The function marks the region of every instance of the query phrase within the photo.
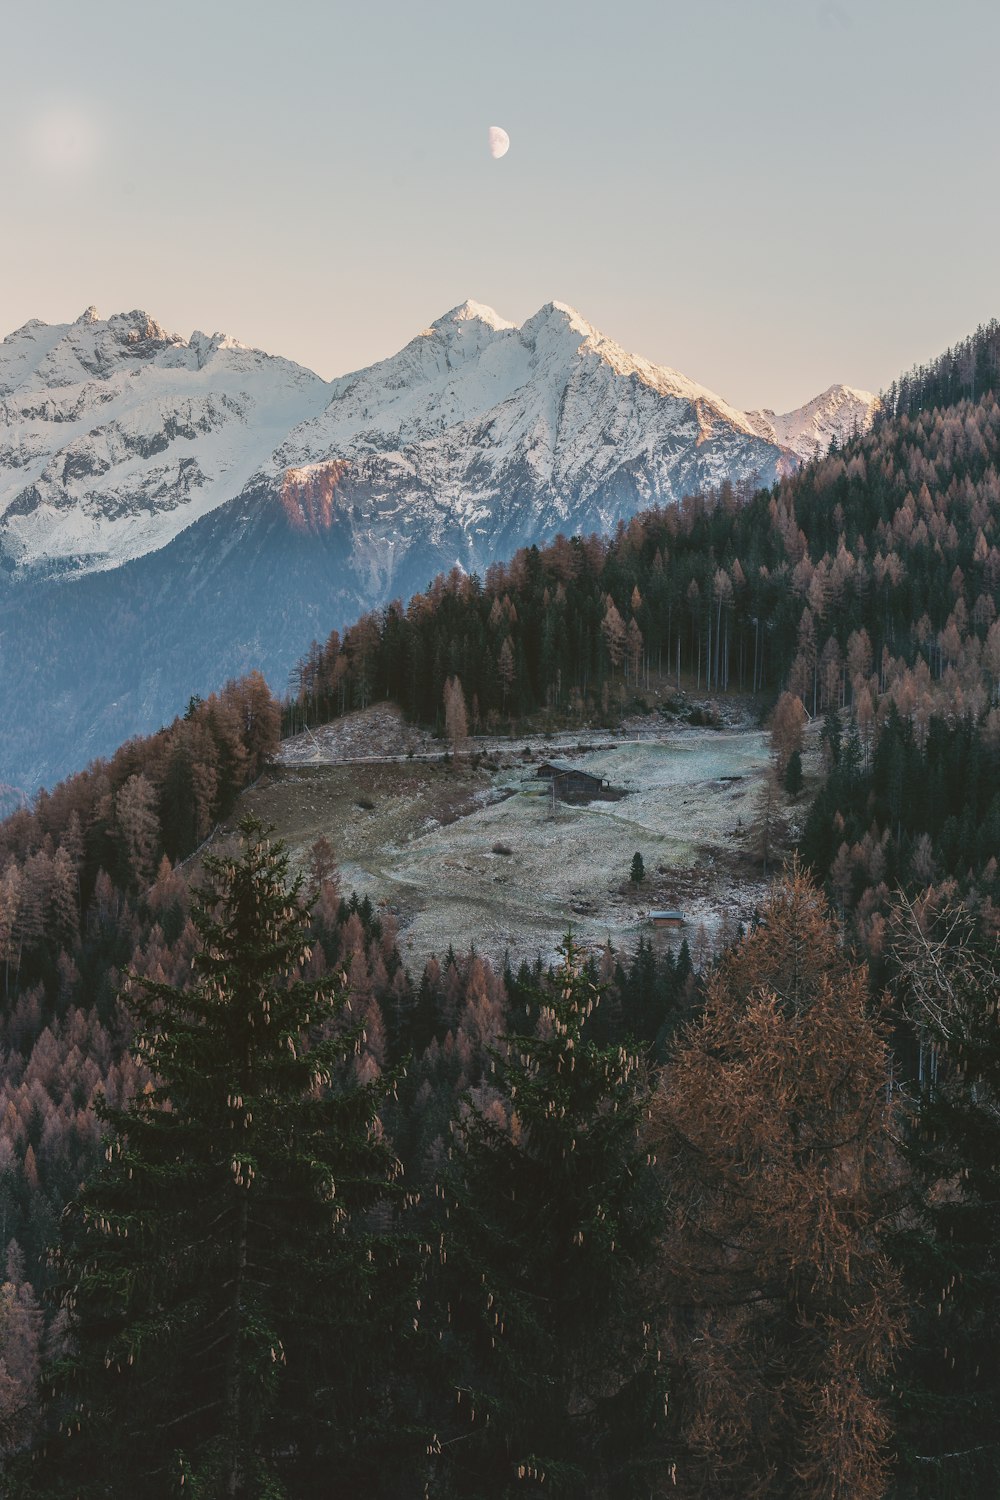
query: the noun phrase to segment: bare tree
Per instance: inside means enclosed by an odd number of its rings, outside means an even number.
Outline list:
[[[456,754],[462,750],[468,737],[468,720],[465,699],[460,678],[456,676],[447,680],[444,689],[445,732]]]

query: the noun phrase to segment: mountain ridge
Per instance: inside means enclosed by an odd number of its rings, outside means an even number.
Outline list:
[[[780,478],[808,451],[858,426],[858,410],[838,386],[793,414],[742,413],[683,375],[626,352],[565,303],[549,303],[517,326],[482,304],[468,301],[449,311],[386,360],[331,381],[220,334],[173,335],[140,309],[101,320],[92,308],[68,325],[27,324],[0,344],[0,698],[12,707],[0,729],[0,780],[30,788],[53,780],[180,713],[188,699],[258,667],[280,693],[305,643],[418,590],[456,565],[471,575],[558,534],[608,533],[641,510],[730,482],[744,493]]]
[[[656,399],[684,403],[695,420],[688,437],[698,449],[718,431],[768,446],[753,452],[761,472],[780,471],[871,420],[875,397],[836,385],[791,413],[743,412],[680,372],[629,353],[565,303],[549,302],[518,326],[481,303],[467,301],[448,311],[389,358],[329,382],[292,361],[254,349],[223,333],[177,336],[139,309],[102,320],[92,306],[71,324],[47,325],[33,318],[0,343],[0,548],[10,569],[84,572],[119,565],[167,544],[180,530],[261,481],[283,482],[282,471],[333,460],[345,465],[418,445],[440,487],[449,481],[452,504],[462,510],[460,493],[477,489],[454,456],[455,447],[508,440],[499,468],[508,471],[523,452],[540,481],[571,489],[594,464],[595,452],[573,429],[596,397],[603,420],[627,399],[629,382],[643,388],[630,401],[640,425],[658,422],[658,434],[611,432],[614,449],[631,435],[629,461],[636,462],[661,439],[682,436],[679,407],[666,412]],[[702,463],[676,475],[660,470],[646,499],[679,499],[678,483],[711,481],[713,465]],[[589,387],[561,433],[560,396]],[[605,476],[614,465],[603,451],[597,466]],[[382,479],[397,482],[399,464]],[[520,390],[520,412],[509,408]]]

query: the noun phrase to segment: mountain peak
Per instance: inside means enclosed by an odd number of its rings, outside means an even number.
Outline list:
[[[864,403],[871,403],[878,400],[873,393],[861,390],[842,383],[836,383],[828,388],[815,398],[815,402],[829,404],[835,401],[856,401]]]
[[[557,301],[550,301],[545,304],[530,318],[522,326],[521,333],[531,338],[536,338],[541,334],[560,336],[566,333],[578,335],[583,339],[600,337],[597,330],[574,308],[568,304]]]
[[[547,320],[555,321],[566,324],[574,330],[588,334],[596,332],[595,328],[572,305],[556,300],[546,302],[535,316],[537,320],[543,317]]]
[[[841,444],[856,432],[865,431],[870,427],[879,404],[877,395],[839,383],[830,386],[818,395],[794,410],[779,415],[770,409],[750,412],[746,414],[754,430],[767,439],[789,450],[801,460],[807,460],[827,452],[833,440]]]
[[[131,343],[149,342],[160,343],[172,343],[181,342],[178,336],[170,334],[147,313],[139,308],[113,315],[107,320],[107,327],[124,342]],[[96,322],[96,318],[86,321]]]
[[[438,318],[431,326],[431,330],[444,331],[451,325],[470,323],[481,323],[496,331],[510,330],[516,326],[504,319],[492,308],[484,304],[469,299]]]
[[[279,484],[285,471],[347,462],[354,493],[402,497],[397,512],[435,534],[458,526],[479,563],[488,559],[480,534],[512,546],[549,528],[606,529],[641,504],[663,503],[731,477],[769,479],[869,425],[875,398],[835,385],[795,413],[743,413],[678,372],[630,354],[564,302],[548,301],[519,327],[471,298],[451,309],[390,358],[332,382],[217,333],[193,332],[188,340],[167,331],[143,310],[120,311],[103,320],[91,307],[72,324],[29,323],[0,344],[0,553],[26,572],[46,566],[93,572],[162,548],[186,526],[253,488]],[[384,526],[381,510],[371,524],[374,535]]]

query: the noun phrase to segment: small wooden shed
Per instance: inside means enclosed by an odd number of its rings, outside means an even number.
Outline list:
[[[609,790],[605,778],[586,771],[568,762],[552,760],[543,763],[536,768],[536,776],[551,781],[556,797],[564,801],[587,801],[608,796]]]
[[[674,931],[681,930],[687,925],[685,917],[680,910],[673,909],[650,911],[649,917],[654,929],[659,930]]]

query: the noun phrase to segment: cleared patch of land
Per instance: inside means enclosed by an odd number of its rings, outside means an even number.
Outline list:
[[[363,711],[348,714],[313,730],[307,729],[282,743],[279,762],[288,765],[320,764],[367,758],[404,757],[413,754],[442,754],[445,746],[418,727],[407,723],[397,705],[390,703],[379,703]]]
[[[654,720],[642,740],[621,740],[572,755],[573,763],[628,793],[619,800],[554,806],[537,764],[558,747],[541,739],[493,742],[478,761],[418,758],[442,755],[442,745],[421,736],[415,742],[393,709],[382,705],[332,725],[307,752],[307,736],[288,743],[283,760],[243,800],[259,817],[276,825],[298,865],[306,864],[310,845],[324,833],[336,849],[342,884],[396,913],[404,956],[416,967],[431,954],[474,947],[495,959],[550,956],[569,925],[581,943],[631,948],[650,930],[648,912],[659,907],[679,907],[688,919],[688,942],[712,941],[720,929],[749,918],[766,885],[747,852],[768,761],[767,735],[761,731],[661,730]],[[637,888],[627,881],[634,852],[641,852],[648,879]],[[319,757],[346,755],[352,763],[339,765]],[[556,753],[571,753],[564,737]]]

